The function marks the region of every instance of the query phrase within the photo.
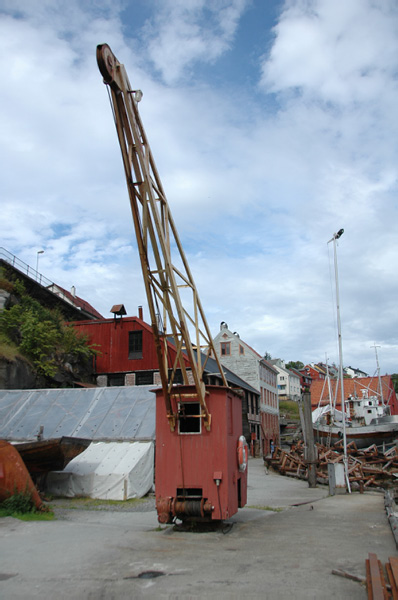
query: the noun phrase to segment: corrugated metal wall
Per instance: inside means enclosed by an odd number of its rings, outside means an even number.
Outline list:
[[[101,321],[96,321],[73,323],[76,330],[88,335],[91,343],[98,349],[100,353],[96,358],[96,373],[98,374],[153,370],[159,370],[152,330],[152,329],[137,318],[133,317],[126,317],[121,319]],[[129,359],[129,331],[143,331],[143,357],[140,359]]]

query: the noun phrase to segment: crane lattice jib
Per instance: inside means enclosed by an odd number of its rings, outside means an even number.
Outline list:
[[[208,359],[211,355],[217,362],[224,386],[228,385],[221,365],[214,349],[212,338],[190,269],[179,238],[140,117],[137,104],[142,93],[131,89],[125,68],[116,58],[107,44],[97,46],[97,62],[105,84],[109,85],[111,102],[122,156],[146,293],[154,336],[162,386],[170,427],[174,431],[177,411],[173,388],[174,379],[177,369],[181,368],[184,384],[190,384],[186,364],[188,360],[205,427],[210,430],[211,418],[206,403],[206,392],[204,382],[204,370]],[[176,350],[176,357],[169,371],[167,341],[170,336],[173,340]],[[182,305],[181,290],[189,290],[189,306]],[[188,323],[194,332],[195,346],[190,340]]]

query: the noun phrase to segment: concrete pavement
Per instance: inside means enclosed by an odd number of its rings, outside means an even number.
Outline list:
[[[245,598],[288,599],[336,598],[365,599],[367,595],[364,585],[332,575],[332,569],[341,569],[365,578],[365,560],[369,552],[375,552],[383,562],[397,554],[394,541],[384,509],[384,496],[376,492],[346,494],[329,497],[327,488],[310,489],[305,482],[266,472],[261,459],[250,459],[248,505],[232,518],[233,527],[210,533],[177,532],[172,526],[159,527],[155,511],[144,505],[136,512],[120,512],[75,510],[59,511],[59,519],[51,522],[23,522],[10,518],[0,519],[0,598],[15,599],[44,597],[61,599],[188,598]]]

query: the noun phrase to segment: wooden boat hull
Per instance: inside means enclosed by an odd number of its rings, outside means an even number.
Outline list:
[[[63,470],[68,463],[87,448],[92,440],[68,437],[59,438],[30,442],[26,442],[14,444],[14,448],[18,451],[31,475],[42,474],[56,470]]]

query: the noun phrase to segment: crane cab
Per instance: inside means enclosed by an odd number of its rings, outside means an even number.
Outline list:
[[[206,402],[211,418],[210,428],[206,428],[203,423],[203,417],[195,386],[185,385],[173,386],[171,396],[176,418],[174,430],[169,425],[162,389],[156,390],[156,445],[155,478],[156,504],[159,523],[171,523],[174,519],[206,521],[221,521],[229,518],[247,503],[247,465],[248,451],[247,444],[242,435],[242,398],[229,388],[222,386],[206,386]]]

